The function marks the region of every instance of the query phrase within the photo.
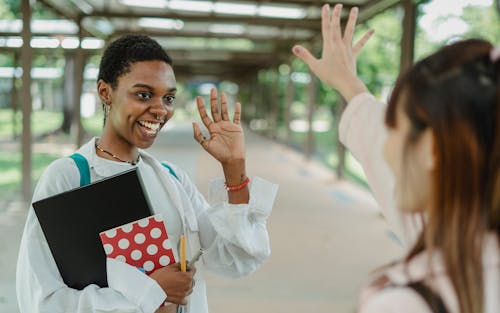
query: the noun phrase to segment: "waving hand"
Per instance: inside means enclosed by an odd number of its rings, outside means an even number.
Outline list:
[[[322,9],[322,32],[323,44],[322,55],[320,59],[315,58],[307,49],[299,45],[293,46],[293,53],[305,62],[314,73],[324,82],[337,90],[349,101],[352,97],[361,92],[366,91],[366,88],[356,75],[356,59],[363,46],[373,33],[372,29],[364,34],[360,40],[354,45],[352,45],[352,40],[358,13],[358,8],[351,9],[346,27],[343,36],[341,31],[340,18],[342,8],[342,4],[336,4],[331,15],[329,5],[324,5]]]

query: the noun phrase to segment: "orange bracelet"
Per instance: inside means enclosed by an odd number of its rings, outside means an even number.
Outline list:
[[[247,186],[250,181],[251,180],[247,177],[241,184],[234,186],[228,186],[226,182],[224,184],[225,189],[228,191],[237,191],[242,189],[246,186]]]

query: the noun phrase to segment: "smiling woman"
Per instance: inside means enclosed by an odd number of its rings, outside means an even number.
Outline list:
[[[179,261],[178,242],[185,236],[187,243],[187,259],[202,248],[204,250],[203,259],[198,265],[221,275],[239,277],[257,270],[270,254],[269,242],[266,223],[274,202],[277,186],[257,177],[253,178],[250,186],[245,167],[245,149],[243,131],[240,124],[241,106],[236,104],[234,117],[230,121],[225,94],[219,98],[216,90],[212,88],[210,100],[211,118],[207,113],[200,96],[197,100],[199,114],[210,135],[204,138],[198,125],[193,122],[193,135],[203,148],[221,164],[225,179],[215,180],[210,193],[214,198],[207,202],[182,169],[168,162],[161,163],[144,150],[153,144],[159,133],[175,112],[176,81],[171,59],[157,42],[146,36],[127,35],[111,43],[105,51],[101,61],[97,89],[105,114],[104,128],[99,138],[94,138],[76,152],[88,162],[91,182],[137,167],[140,173],[154,214],[162,214],[176,261]],[[107,260],[108,288],[91,284],[82,290],[72,289],[65,285],[58,271],[32,208],[30,208],[20,249],[17,270],[17,293],[21,312],[156,312],[174,312],[182,306],[185,312],[208,313],[205,281],[201,274],[197,274],[193,265],[184,273],[177,263],[158,269],[148,276],[131,266]],[[33,198],[33,202],[78,187],[80,183],[80,171],[72,158],[61,158],[50,164],[40,179]]]

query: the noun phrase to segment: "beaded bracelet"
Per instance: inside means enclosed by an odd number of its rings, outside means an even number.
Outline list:
[[[251,180],[247,177],[241,184],[234,186],[228,186],[226,182],[224,184],[224,188],[228,191],[237,191],[242,189],[246,186],[247,186],[250,181]]]

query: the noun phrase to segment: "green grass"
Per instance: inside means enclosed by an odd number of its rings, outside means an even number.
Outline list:
[[[0,154],[0,199],[7,200],[19,193],[22,178],[21,169],[21,151],[9,151],[2,147]],[[31,119],[32,133],[34,138],[38,135],[58,129],[62,122],[63,117],[61,112],[33,111]],[[36,183],[45,168],[54,160],[62,156],[54,153],[33,153],[32,160],[32,175],[33,183]],[[14,133],[13,120],[13,111],[9,109],[0,109],[0,140],[7,141],[13,140]],[[82,122],[87,132],[93,135],[97,135],[101,133],[102,127],[102,114],[97,114],[90,118],[83,119]],[[21,112],[16,113],[16,132],[19,136],[22,132],[22,125]],[[58,136],[58,140],[65,142],[71,139],[67,136]]]
[[[0,175],[0,199],[7,200],[15,195],[19,193],[21,181],[21,153],[16,151],[0,151],[0,171],[3,175]],[[32,178],[34,182],[37,182],[45,168],[54,160],[62,156],[56,154],[42,153],[34,153],[32,161]]]
[[[32,134],[35,136],[41,134],[57,129],[61,125],[63,117],[60,112],[39,111],[35,111],[32,113],[31,120]],[[0,109],[0,139],[4,140],[13,138],[14,132],[19,135],[22,133],[22,112],[18,111],[15,117],[15,130],[14,127],[14,114],[12,110],[8,109]]]

